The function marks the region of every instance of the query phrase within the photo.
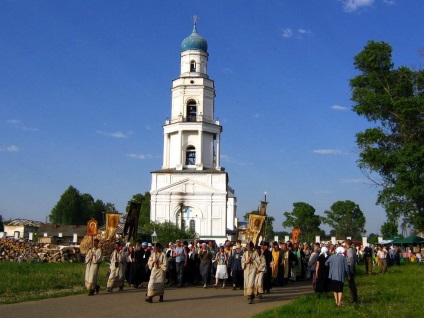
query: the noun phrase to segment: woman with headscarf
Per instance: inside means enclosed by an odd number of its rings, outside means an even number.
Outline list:
[[[215,288],[217,288],[220,279],[223,280],[222,288],[226,288],[226,281],[228,277],[227,269],[228,259],[228,255],[225,251],[223,245],[220,245],[219,250],[219,251],[216,255],[215,259],[217,266],[216,274],[215,277],[216,281],[214,285]]]
[[[319,255],[316,262],[315,269],[315,280],[316,278],[315,287],[315,292],[319,293],[317,298],[321,297],[322,293],[324,292],[326,297],[327,297],[329,290],[330,292],[329,285],[329,269],[325,264],[329,257],[327,247],[322,247]]]
[[[164,286],[167,268],[167,259],[166,255],[163,251],[162,245],[160,243],[156,243],[154,247],[153,252],[150,256],[148,262],[148,267],[150,268],[151,272],[147,290],[147,296],[145,300],[146,302],[153,303],[153,296],[159,296],[159,302],[163,302]]]
[[[328,260],[324,264],[329,267],[329,275],[328,277],[330,281],[329,284],[330,290],[334,291],[334,296],[337,307],[342,307],[342,301],[343,289],[345,277],[348,277],[349,269],[348,264],[346,258],[344,254],[345,250],[342,246],[336,248],[336,253],[330,256]]]

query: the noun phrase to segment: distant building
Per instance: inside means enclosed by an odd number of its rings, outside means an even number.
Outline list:
[[[183,40],[181,47],[181,69],[179,78],[174,80],[171,91],[172,95],[171,115],[163,127],[164,133],[164,148],[162,169],[152,172],[150,217],[152,221],[162,222],[169,221],[175,223],[181,228],[191,229],[195,231],[201,239],[215,239],[218,243],[235,238],[236,199],[234,191],[229,185],[229,176],[222,166],[220,160],[222,127],[219,120],[215,120],[215,92],[214,81],[210,79],[207,73],[208,51],[207,41],[197,33],[195,22],[192,34]]]
[[[42,222],[30,220],[22,219],[15,219],[11,221],[4,223],[4,232],[5,232],[4,236],[19,238],[27,238],[29,237],[29,233],[33,233],[37,232],[38,228],[43,224]]]
[[[87,225],[68,225],[46,224],[42,224],[38,229],[36,234],[38,238],[38,242],[41,243],[59,244],[75,242],[80,243],[87,233]]]

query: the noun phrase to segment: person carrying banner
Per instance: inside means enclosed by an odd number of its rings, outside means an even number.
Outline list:
[[[86,264],[85,281],[85,285],[89,292],[88,295],[91,296],[96,292],[98,295],[100,288],[97,282],[98,278],[98,273],[101,261],[102,261],[102,253],[99,247],[99,240],[95,239],[93,243],[93,247],[87,253],[85,260]]]

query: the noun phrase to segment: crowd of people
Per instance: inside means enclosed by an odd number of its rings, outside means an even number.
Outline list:
[[[106,291],[112,292],[114,288],[123,289],[126,283],[133,288],[147,287],[146,302],[152,302],[154,296],[159,296],[159,301],[163,301],[165,286],[175,286],[179,288],[199,285],[205,288],[230,288],[243,290],[249,304],[262,298],[264,294],[269,294],[274,286],[281,286],[303,280],[310,280],[314,289],[318,296],[332,292],[337,306],[342,306],[343,288],[347,280],[351,293],[351,301],[357,304],[358,298],[355,280],[356,268],[358,261],[363,259],[368,273],[372,273],[376,257],[382,273],[387,266],[393,254],[393,264],[397,264],[400,251],[397,246],[387,250],[384,246],[372,248],[369,244],[363,247],[353,245],[351,240],[346,240],[343,244],[321,243],[312,244],[285,242],[262,242],[256,247],[252,242],[242,245],[240,240],[233,243],[228,241],[218,246],[212,241],[196,240],[192,242],[178,240],[169,243],[167,249],[161,245],[138,241],[135,246],[115,244],[115,249],[110,257],[110,267]],[[90,295],[100,291],[97,283],[98,255],[96,244],[86,258],[87,265],[86,282]]]

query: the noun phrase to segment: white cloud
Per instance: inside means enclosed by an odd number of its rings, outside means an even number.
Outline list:
[[[373,6],[375,0],[338,0],[343,3],[343,5],[344,11],[349,12],[353,12],[361,8]]]
[[[120,131],[114,132],[110,132],[102,131],[98,130],[97,133],[101,135],[111,137],[120,139],[123,138],[128,138],[130,135],[135,134],[131,131],[124,133]]]
[[[293,36],[293,31],[289,28],[285,28],[281,30],[282,32],[282,37],[287,38],[289,38]]]
[[[313,153],[323,155],[341,155],[342,153],[342,151],[341,150],[333,149],[316,149],[318,150],[313,150]]]
[[[301,28],[297,30],[294,31],[290,28],[283,28],[285,29],[281,29],[282,34],[280,35],[285,38],[289,38],[294,37],[298,39],[302,39],[303,36],[311,35],[312,33],[311,31]]]
[[[298,29],[298,32],[299,34],[308,35],[312,34],[312,32],[308,30],[302,29]]]
[[[396,1],[394,0],[383,0],[384,3],[390,5],[394,5]]]
[[[149,154],[127,154],[126,156],[130,157],[131,158],[144,160],[147,159],[152,159],[153,157],[153,155]]]
[[[19,151],[19,147],[18,147],[14,145],[11,145],[5,148],[0,148],[0,151],[13,152],[17,152]]]
[[[16,128],[21,129],[27,131],[38,131],[38,128],[27,127],[23,125],[22,121],[15,119],[11,119],[6,121],[7,123],[15,127]]]
[[[331,109],[338,111],[344,111],[349,110],[349,107],[342,106],[338,105],[334,105],[330,107],[333,108]]]
[[[6,123],[14,125],[18,125],[22,123],[20,120],[15,119],[11,119],[6,121],[8,122]]]

